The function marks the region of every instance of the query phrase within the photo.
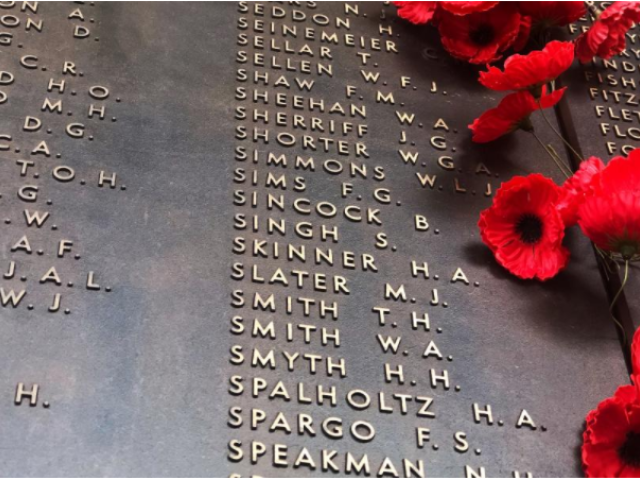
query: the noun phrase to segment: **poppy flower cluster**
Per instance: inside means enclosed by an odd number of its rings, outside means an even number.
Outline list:
[[[640,331],[636,331],[632,345],[632,384],[619,387],[612,397],[604,400],[592,411],[586,416],[586,427],[583,435],[582,460],[584,473],[589,478],[640,478],[640,386],[638,382],[640,373]]]
[[[479,143],[488,142],[519,129],[531,131],[530,115],[537,110],[555,106],[563,96],[565,89],[556,90],[548,94],[546,85],[552,83],[561,74],[570,67],[574,59],[574,48],[571,42],[551,41],[541,51],[534,51],[526,55],[513,54],[505,61],[503,69],[492,66],[480,73],[479,83],[492,90],[503,91],[513,90],[515,92],[505,96],[498,106],[487,111],[469,126],[473,134],[473,141]]]
[[[443,47],[454,57],[483,67],[478,81],[489,90],[507,92],[497,106],[486,111],[469,125],[474,143],[487,143],[518,130],[534,133],[531,114],[539,111],[550,128],[573,151],[571,146],[544,116],[544,109],[555,107],[561,100],[567,88],[556,88],[556,79],[572,66],[575,57],[584,64],[596,57],[607,59],[625,50],[627,33],[633,25],[640,22],[640,2],[614,1],[602,12],[594,2],[566,1],[479,2],[471,1],[403,1],[395,3],[399,16],[415,24],[432,24],[438,29]],[[612,158],[607,164],[595,156],[584,160],[574,174],[552,147],[539,140],[542,146],[568,178],[561,186],[539,173],[515,177],[501,185],[494,196],[492,205],[481,213],[478,224],[481,237],[501,266],[519,278],[544,281],[555,277],[569,262],[570,252],[563,243],[567,229],[576,226],[591,240],[601,255],[616,263],[624,263],[625,275],[620,290],[613,300],[614,305],[626,284],[629,262],[640,261],[640,149],[630,152],[628,156]],[[611,398],[604,400],[587,416],[582,449],[583,468],[587,477],[640,477],[640,333],[637,332],[632,346],[633,384],[620,387]],[[592,21],[591,27],[573,41],[549,41],[548,29],[565,26],[585,16]],[[531,39],[537,48],[520,55]]]
[[[607,58],[622,52],[626,45],[626,34],[631,27],[640,21],[640,2],[615,1],[602,12],[593,4],[587,10],[583,1],[526,1],[518,2],[482,1],[395,1],[399,16],[415,24],[432,24],[438,29],[443,47],[454,57],[475,64],[487,66],[487,70],[480,72],[480,83],[490,89],[498,91],[515,91],[496,107],[486,112],[469,126],[473,133],[473,141],[480,143],[489,142],[517,130],[531,131],[530,116],[533,112],[555,106],[564,94],[554,90],[548,94],[543,90],[545,86],[551,87],[556,79],[572,65],[575,56],[584,64],[596,56]],[[593,22],[591,28],[572,42],[546,41],[548,29],[565,26],[588,15]],[[501,59],[507,51],[519,52],[525,48],[531,37],[535,39],[537,44],[544,44],[542,48],[525,55],[513,53],[504,60],[502,69],[490,65]]]
[[[592,174],[598,166],[585,169],[583,183],[578,189],[579,194],[573,197],[578,205],[577,222],[583,231],[594,243],[597,247],[625,261],[634,261],[640,259],[640,150],[636,149],[631,152],[628,157],[617,157],[611,160],[606,167]]]
[[[443,47],[455,58],[474,64],[484,65],[501,59],[505,52],[510,49],[516,52],[522,50],[527,43],[531,34],[546,28],[566,25],[577,20],[586,13],[584,2],[578,1],[556,1],[510,2],[488,1],[396,1],[399,16],[415,24],[424,24],[431,23],[438,28]]]
[[[510,49],[517,53],[525,47],[530,37],[535,36],[539,42],[545,38],[544,32],[550,28],[566,26],[589,14],[593,24],[588,31],[579,36],[575,43],[576,55],[581,62],[586,63],[596,56],[607,59],[622,52],[626,45],[626,34],[633,25],[640,22],[640,2],[624,1],[613,2],[602,12],[593,4],[588,12],[583,1],[519,1],[511,2],[489,1],[395,1],[399,16],[415,24],[431,23],[437,27],[444,47],[453,57],[475,64],[482,65],[498,61]]]
[[[640,21],[640,2],[620,1],[613,3],[602,12],[594,9],[595,20],[590,29],[579,37],[576,42],[576,54],[581,63],[587,63],[595,56],[607,59],[622,52],[626,46],[626,34],[631,27]]]
[[[514,178],[506,182],[497,190],[492,206],[482,212],[479,222],[481,237],[494,254],[497,262],[518,278],[546,280],[552,278],[568,264],[569,252],[562,243],[567,228],[577,224],[585,235],[600,249],[612,258],[628,262],[640,259],[640,148],[631,152],[628,157],[616,157],[605,166],[600,159],[592,157],[582,163],[578,171],[561,186],[550,179],[538,174]]]
[[[567,88],[559,89],[548,95],[544,86],[540,95],[537,99],[528,91],[521,91],[505,96],[497,107],[487,110],[468,127],[473,133],[472,140],[477,143],[485,143],[495,140],[504,135],[520,129],[526,131],[533,131],[533,126],[530,120],[531,114],[540,109],[553,107],[559,102]]]

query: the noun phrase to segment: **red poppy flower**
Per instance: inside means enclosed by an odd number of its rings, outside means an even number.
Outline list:
[[[398,8],[398,15],[414,24],[425,24],[431,21],[435,13],[438,2],[436,1],[393,1],[394,5]]]
[[[578,215],[578,222],[584,233],[600,248],[606,251],[620,254],[624,258],[630,259],[640,254],[640,150],[636,149],[631,152],[628,158],[617,157],[610,161],[606,168],[594,175],[584,202],[579,206]]]
[[[590,478],[603,477],[607,478],[640,477],[640,401],[637,388],[631,385],[619,387],[613,397],[605,400],[598,405],[596,409],[590,412],[586,419],[586,428],[583,436],[582,459],[585,475]]]
[[[489,89],[501,91],[506,90],[513,90],[530,89],[534,91],[538,89],[543,85],[552,81],[569,68],[574,59],[574,46],[571,42],[551,41],[540,51],[534,51],[526,55],[513,54],[505,62],[503,71],[496,67],[491,67],[485,72],[480,72],[479,82]]]
[[[601,13],[590,29],[579,37],[576,42],[576,54],[581,63],[587,63],[595,56],[607,59],[622,52],[626,46],[626,33],[634,24],[640,22],[640,2],[619,1],[613,3]]]
[[[524,15],[531,16],[535,24],[545,28],[556,26],[564,26],[574,22],[586,14],[586,9],[583,1],[524,1],[519,3],[520,12]]]
[[[516,52],[521,51],[526,45],[529,40],[532,25],[532,21],[531,17],[521,16],[520,26],[518,34],[516,39],[511,48]]]
[[[441,1],[438,2],[443,9],[453,14],[462,16],[474,13],[488,11],[501,2],[497,1]]]
[[[562,198],[558,205],[560,211],[566,225],[571,226],[576,224],[578,220],[578,210],[587,195],[590,191],[593,177],[605,167],[604,163],[598,157],[591,157],[580,164],[579,170],[562,185],[563,194]]]
[[[454,57],[476,64],[484,64],[492,62],[500,58],[502,52],[514,44],[520,30],[520,15],[515,4],[511,2],[504,2],[489,11],[469,14],[464,16],[458,16],[446,11],[441,12],[438,28],[444,48]]]
[[[496,193],[492,206],[481,213],[479,225],[483,242],[493,251],[496,261],[513,274],[524,279],[536,278],[543,280],[553,277],[568,263],[569,251],[562,246],[565,228],[563,221],[556,207],[557,202],[560,197],[560,188],[551,180],[539,174],[533,174],[526,177],[515,177],[501,186]]]
[[[632,379],[634,384],[637,388],[640,386],[638,381],[640,374],[640,329],[637,329],[635,332],[631,348],[632,372]]]
[[[546,89],[543,87],[539,105],[533,95],[527,91],[521,91],[505,96],[498,106],[485,112],[469,126],[473,134],[472,140],[477,143],[486,143],[519,129],[532,130],[529,118],[532,113],[541,108],[549,108],[558,103],[564,94],[566,87],[546,95]]]

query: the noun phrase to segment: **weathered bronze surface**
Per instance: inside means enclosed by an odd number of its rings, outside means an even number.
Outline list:
[[[472,145],[466,125],[499,98],[476,84],[477,70],[450,60],[428,30],[398,22],[393,8],[379,3],[40,3],[2,2],[0,14],[0,112],[0,219],[2,230],[0,340],[0,473],[9,476],[329,476],[395,474],[402,476],[572,476],[580,474],[579,449],[585,414],[628,378],[618,339],[607,312],[607,299],[591,247],[576,231],[567,236],[573,255],[571,267],[547,283],[517,281],[497,265],[479,237],[476,221],[503,180],[538,170],[560,181],[533,139],[522,133],[487,146]]]

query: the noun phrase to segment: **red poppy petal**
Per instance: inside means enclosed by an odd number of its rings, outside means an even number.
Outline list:
[[[598,157],[592,157],[582,162],[578,171],[563,184],[562,189],[562,197],[558,204],[558,208],[567,226],[571,226],[576,224],[578,220],[578,211],[586,196],[590,192],[594,177],[605,168],[604,163]]]
[[[477,143],[485,143],[496,139],[519,128],[520,124],[533,112],[540,107],[532,95],[527,91],[519,91],[503,98],[498,106],[485,112],[469,126],[473,133],[473,141]],[[544,109],[556,104],[562,97],[567,87],[553,92],[549,95],[545,95],[544,88],[540,103]]]
[[[527,196],[526,201],[529,208],[536,212],[541,213],[550,205],[555,204],[558,198],[559,192],[559,188],[551,179],[547,178],[540,174],[533,174],[528,176],[530,188],[527,192]]]
[[[628,465],[625,465],[618,474],[618,478],[640,478],[640,468]]]
[[[634,396],[632,401],[626,408],[627,418],[629,425],[630,431],[636,432],[640,432],[640,403],[637,402],[638,396],[638,390],[636,386],[631,386],[631,388],[634,392]]]
[[[515,52],[518,52],[524,49],[529,40],[531,30],[532,22],[531,17],[522,16],[519,31],[515,41],[512,47]]]
[[[456,15],[443,9],[439,18],[438,26],[442,44],[447,51],[454,57],[478,64],[494,61],[499,58],[501,53],[514,43],[520,30],[520,15],[516,6],[508,3],[501,3],[494,8],[487,12],[477,12],[462,16]],[[478,40],[474,34],[479,31],[490,31],[489,40]],[[460,4],[461,2],[451,2]]]
[[[625,246],[636,247],[636,253],[640,253],[640,192],[623,191],[604,193],[587,198],[578,210],[578,223],[585,234],[599,247],[605,250],[622,253],[621,248]]]
[[[513,233],[514,225],[513,220],[502,216],[494,209],[488,209],[481,214],[481,221],[480,225],[483,241],[494,250],[507,244],[513,241]]]
[[[474,64],[481,65],[485,65],[489,63],[493,62],[497,60],[501,57],[498,52],[500,47],[496,44],[493,44],[479,48],[473,56],[469,60],[469,62]]]
[[[524,14],[533,17],[536,22],[540,22],[547,26],[563,26],[576,21],[586,13],[584,2],[580,1],[527,1],[519,3],[520,10]]]
[[[515,177],[501,186],[496,193],[492,206],[481,213],[479,224],[482,239],[490,248],[499,264],[520,278],[546,280],[554,276],[568,264],[569,251],[561,245],[564,234],[564,222],[555,206],[559,196],[560,189],[553,181],[539,174],[533,174],[526,177]],[[528,216],[533,216],[540,221],[540,238],[532,240],[521,237],[520,222]]]
[[[586,199],[582,205],[580,205],[578,212],[578,223],[585,235],[595,243],[598,247],[607,251],[614,247],[611,241],[610,233],[614,224],[612,206],[609,200],[601,197],[592,197]]]
[[[547,95],[543,94],[540,99],[540,105],[544,108],[549,108],[555,106],[562,98],[564,94],[568,87],[564,87],[554,91]],[[543,91],[544,93],[544,88]]]
[[[626,158],[622,157],[617,157],[611,160],[606,169],[603,170],[599,177],[598,182],[599,191],[605,191],[624,190],[635,191],[640,190],[640,149],[634,149]]]
[[[596,409],[596,413],[590,428],[590,443],[595,446],[613,447],[617,449],[621,447],[626,439],[626,436],[629,430],[629,424],[625,408],[629,403],[637,401],[637,392],[634,386],[628,385],[618,388],[613,397],[606,399],[600,403]]]
[[[523,279],[532,279],[536,278],[542,281],[547,280],[557,275],[567,264],[569,259],[570,253],[567,249],[561,246],[557,248],[550,247],[546,248],[536,245],[531,245],[525,244],[518,240],[511,243],[503,247],[496,252],[496,258],[499,263],[510,272],[516,276]]]
[[[624,21],[629,21],[635,23],[640,22],[640,2],[630,1],[619,1],[614,2],[604,10],[600,16],[599,20],[608,23],[618,23]]]
[[[595,50],[591,49],[589,44],[587,41],[587,31],[578,37],[575,42],[575,54],[579,61],[584,64],[591,61],[595,55]]]
[[[624,385],[626,386],[619,387],[614,394],[615,400],[626,406],[633,407],[637,402],[640,398],[638,395],[638,390],[633,388],[628,385]],[[639,403],[636,407],[640,407]]]
[[[394,5],[398,8],[398,15],[403,18],[415,24],[424,24],[431,21],[436,11],[437,3],[436,1],[393,1]]]
[[[631,350],[632,362],[632,370],[635,375],[640,375],[640,328],[635,333],[633,339]]]
[[[617,478],[622,470],[624,466],[620,458],[616,448],[604,448],[585,443],[582,449],[582,456],[584,472],[588,478]]]
[[[518,122],[523,118],[514,117],[503,107],[499,106],[484,113],[469,126],[473,134],[472,140],[477,143],[487,143],[513,131],[517,126]]]
[[[501,2],[497,1],[439,1],[440,4],[444,10],[456,15],[467,15],[471,13],[484,12],[491,9]]]
[[[518,90],[538,87],[555,79],[562,73],[569,68],[574,58],[574,45],[570,42],[551,41],[541,50],[532,52],[527,55],[512,55],[505,62],[503,71],[492,66],[487,72],[481,72],[479,81],[488,88],[495,90]]]
[[[640,2],[614,2],[604,10],[597,20],[587,32],[579,37],[576,43],[576,53],[579,59],[583,63],[590,61],[595,55],[607,59],[622,52],[626,46],[626,33],[634,24],[640,22]]]
[[[515,177],[500,188],[496,194],[494,204],[503,216],[510,216],[510,218],[515,219],[523,213],[530,213],[542,216],[547,215],[550,210],[555,210],[555,205],[559,198],[561,189],[551,180],[540,174],[532,174],[525,177]],[[559,221],[560,217],[554,213],[550,213],[550,219]],[[564,229],[561,223],[556,226],[560,230]]]

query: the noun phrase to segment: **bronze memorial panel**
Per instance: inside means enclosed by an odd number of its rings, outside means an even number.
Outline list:
[[[558,277],[545,283],[517,281],[497,264],[478,236],[477,218],[503,180],[535,170],[562,181],[532,139],[522,134],[483,146],[471,144],[467,124],[501,97],[477,84],[477,70],[446,56],[431,31],[398,20],[394,6],[376,2],[241,2],[237,3],[87,2],[2,2],[0,33],[0,222],[1,234],[0,383],[0,473],[4,476],[350,476],[543,477],[581,475],[579,452],[585,414],[629,379],[619,339],[608,313],[608,298],[591,245],[575,231],[567,234],[574,260]],[[577,102],[593,108],[584,94]]]

